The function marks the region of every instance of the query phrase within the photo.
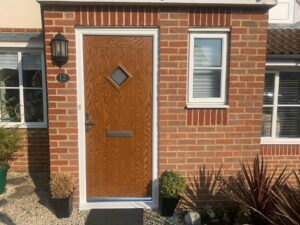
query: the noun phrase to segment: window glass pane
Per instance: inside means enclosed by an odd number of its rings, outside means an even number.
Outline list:
[[[265,108],[263,109],[262,122],[262,127],[261,136],[264,137],[269,137],[271,136],[272,120],[272,114],[273,108]]]
[[[40,70],[26,70],[24,71],[23,72],[23,83],[24,87],[42,87],[42,71]]]
[[[42,90],[26,90],[25,88],[24,93],[24,100],[25,108],[24,106],[25,112],[25,122],[43,122],[43,94]]]
[[[264,104],[267,105],[273,105],[274,93],[274,86],[275,74],[266,74],[265,77],[265,81],[264,98]]]
[[[278,114],[277,119],[278,117],[277,125],[276,129],[277,129],[276,135],[277,137],[296,138],[300,138],[300,107],[278,107]]]
[[[19,90],[17,89],[0,89],[0,121],[3,122],[19,122],[21,121],[20,117]]]
[[[222,39],[218,38],[219,39],[213,39],[195,38],[194,41],[194,67],[221,67],[222,55]]]
[[[0,53],[0,87],[19,87],[18,67],[18,58],[16,53]]]
[[[296,104],[300,105],[300,73],[282,72],[280,74],[279,90],[278,103],[279,104]]]
[[[221,70],[195,70],[193,76],[193,98],[216,98],[221,97],[220,93],[221,85]]]
[[[41,61],[41,57],[40,53],[23,53],[22,57],[23,73],[23,86],[26,87],[42,87],[42,80]]]
[[[115,70],[111,76],[111,79],[119,86],[126,81],[129,77],[121,68],[118,68],[116,71]]]

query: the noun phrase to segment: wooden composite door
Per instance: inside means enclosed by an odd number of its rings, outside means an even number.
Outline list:
[[[88,35],[83,37],[84,59],[84,76],[86,123],[86,163],[87,195],[88,201],[99,200],[120,200],[124,199],[133,200],[150,200],[152,195],[152,98],[153,50],[153,38],[141,36],[98,36]]]

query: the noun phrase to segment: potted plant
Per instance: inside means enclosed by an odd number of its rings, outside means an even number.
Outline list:
[[[75,188],[75,184],[74,183],[71,175],[65,174],[55,174],[51,176],[50,182],[51,200],[53,208],[55,215],[59,218],[67,218],[71,215],[73,207],[73,193]]]
[[[186,187],[186,183],[184,178],[172,171],[167,171],[161,176],[160,187],[161,208],[161,215],[164,216],[168,216],[166,217],[172,216],[177,205],[180,199],[180,195],[184,193]]]
[[[17,128],[8,128],[0,127],[0,194],[2,194],[5,190],[6,183],[7,173],[10,168],[8,164],[8,160],[11,158],[12,154],[16,151],[21,148],[20,142],[22,137],[20,132],[18,132]]]

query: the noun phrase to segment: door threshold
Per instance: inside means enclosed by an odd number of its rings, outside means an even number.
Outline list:
[[[79,208],[80,210],[99,209],[125,209],[132,208],[151,209],[157,209],[158,207],[158,202],[152,201],[98,201],[96,202],[82,202],[79,204]]]
[[[148,201],[152,201],[152,197],[89,197],[87,200],[87,202],[119,202],[124,201],[128,202],[137,201],[141,201],[145,202]]]

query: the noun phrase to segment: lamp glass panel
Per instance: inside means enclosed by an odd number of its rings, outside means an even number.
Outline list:
[[[59,41],[56,41],[56,56],[61,56],[61,46]]]
[[[60,45],[61,43],[61,56],[65,57],[66,55],[66,46],[65,48],[66,44],[65,41],[61,41]]]

